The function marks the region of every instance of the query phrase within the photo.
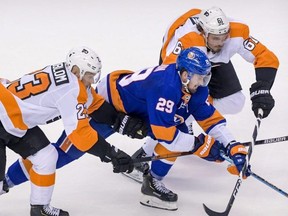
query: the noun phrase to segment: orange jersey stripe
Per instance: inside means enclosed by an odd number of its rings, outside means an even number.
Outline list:
[[[76,130],[75,130],[68,136],[69,140],[73,143],[76,148],[84,152],[90,149],[98,140],[98,134],[94,129],[93,130],[89,124],[88,118],[84,120],[80,120],[78,123]]]
[[[176,131],[177,130],[175,126],[167,127],[169,128],[161,126],[151,125],[152,131],[156,139],[158,139],[168,141],[172,141],[174,138]]]
[[[244,46],[247,45],[247,48],[251,46],[251,52],[255,57],[255,59],[254,64],[255,68],[268,67],[276,68],[276,70],[279,66],[279,61],[275,54],[268,49],[268,48],[258,41],[252,38],[249,34],[249,27],[246,25],[242,23],[230,22],[230,36],[231,38],[238,37],[242,37],[244,40]]]
[[[203,36],[198,34],[199,33],[194,32],[190,32],[183,37],[178,40],[181,42],[181,49],[185,49],[191,47],[197,46],[198,47],[205,47],[206,45],[205,41]],[[172,52],[169,56],[165,57],[164,56],[163,64],[171,64],[176,62],[178,55],[179,54],[175,54]],[[166,52],[165,53],[166,55]]]
[[[0,96],[0,100],[3,105],[5,109],[7,114],[9,117],[15,128],[18,128],[22,130],[27,130],[28,128],[28,126],[24,123],[22,113],[18,104],[16,100],[12,94],[1,84],[0,85],[0,92],[1,92]]]
[[[185,23],[189,17],[193,16],[200,13],[202,11],[199,9],[192,9],[190,10],[181,16],[176,20],[174,22],[170,27],[167,34],[167,38],[164,44],[163,45],[161,53],[161,58],[164,60],[166,56],[166,50],[169,43],[175,32],[177,28]]]
[[[126,113],[126,111],[123,104],[116,86],[116,82],[120,75],[125,74],[130,74],[134,72],[127,70],[118,70],[113,72],[109,75],[109,80],[110,92],[112,103],[116,109],[118,111]]]
[[[88,107],[88,114],[89,114],[95,111],[96,110],[98,110],[101,105],[105,102],[105,100],[101,95],[97,94],[95,90],[91,88],[91,91],[93,96],[93,100],[92,104]]]
[[[66,151],[69,150],[70,146],[73,145],[69,139],[67,138],[65,139],[64,140],[60,146],[60,147],[64,152],[68,152]]]
[[[206,132],[211,126],[216,124],[222,120],[226,119],[216,110],[215,110],[212,116],[202,121],[197,121],[197,122],[204,131]]]
[[[276,70],[279,66],[279,61],[275,54],[268,49],[261,43],[259,42],[255,47],[255,49],[251,51],[256,58],[254,62],[255,69],[256,68],[269,67],[276,68]]]
[[[31,168],[29,173],[30,175],[30,181],[34,184],[41,187],[46,187],[53,186],[55,183],[55,173],[47,175],[42,175],[38,173],[37,173],[32,169]]]
[[[169,150],[162,145],[158,143],[155,148],[154,151],[156,154],[157,155],[163,155],[167,154],[176,153]],[[177,158],[178,157],[174,157],[172,158],[166,158],[165,160],[172,162],[175,162]]]
[[[84,152],[85,151],[89,150],[98,140],[98,133],[90,126],[88,116],[88,112],[86,109],[86,114],[84,110],[83,115],[87,115],[81,119],[78,118],[77,126],[75,130],[71,133],[68,136],[68,137],[75,147]],[[80,92],[77,99],[78,100],[78,104],[85,104],[87,100],[88,95],[87,94],[86,89],[83,83],[79,80],[79,84]]]

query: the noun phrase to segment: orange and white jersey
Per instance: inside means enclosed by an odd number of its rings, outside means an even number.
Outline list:
[[[23,131],[28,128],[49,123],[62,118],[62,119],[66,133],[71,142],[81,151],[85,151],[91,148],[98,140],[98,133],[90,127],[88,114],[99,108],[104,102],[104,98],[99,95],[91,88],[87,89],[79,79],[66,68],[65,63],[57,64],[48,66],[43,69],[30,74],[25,75],[18,80],[14,81],[7,86],[7,89],[23,101],[22,102],[16,99],[14,105],[17,104],[22,116],[22,121],[26,127],[20,124],[20,132],[15,133],[15,126],[14,122],[20,120],[14,120],[14,116],[9,115],[10,110],[12,106],[6,103],[2,109],[6,110],[10,119],[11,124],[8,120],[4,121],[1,120],[6,130],[17,136],[24,136]],[[17,117],[17,111],[14,115]]]
[[[257,40],[250,35],[248,25],[247,25],[240,21],[229,18],[230,26],[229,38],[226,40],[222,49],[219,53],[213,53],[206,48],[206,42],[204,36],[199,31],[196,26],[198,16],[201,11],[200,9],[191,9],[173,22],[168,28],[163,39],[163,44],[161,52],[161,58],[164,64],[175,63],[178,55],[182,49],[185,49],[191,47],[197,47],[204,51],[208,56],[210,61],[214,63],[228,63],[232,56],[237,53],[243,57],[248,62],[253,63],[255,68],[259,68],[268,67],[277,69],[279,65],[278,58],[270,50]]]

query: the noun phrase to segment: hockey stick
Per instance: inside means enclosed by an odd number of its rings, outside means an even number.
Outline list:
[[[246,162],[239,174],[239,176],[237,180],[233,190],[226,208],[224,212],[218,212],[214,211],[209,208],[204,204],[203,205],[205,212],[210,216],[228,216],[229,213],[232,207],[239,189],[242,183],[242,179],[244,174],[245,174],[250,161],[250,160],[253,150],[256,140],[261,122],[261,121],[263,114],[263,110],[259,108],[258,113],[257,119],[253,132],[252,137],[252,141],[249,145],[248,153],[246,156]]]
[[[177,157],[185,156],[193,154],[192,152],[175,152],[175,153],[160,155],[156,156],[152,156],[140,158],[133,159],[133,163],[137,163],[144,162],[152,161],[162,159]],[[288,140],[288,136],[281,136],[283,137],[279,137],[273,138],[260,140],[256,141],[255,145],[269,144],[274,143],[286,141]],[[242,144],[245,146],[248,146],[252,143],[250,142],[243,142]]]
[[[137,163],[153,161],[162,159],[178,157],[183,156],[190,155],[194,153],[191,151],[187,152],[175,152],[167,154],[159,155],[157,155],[145,157],[132,159],[133,161],[133,163]]]
[[[268,186],[272,189],[283,195],[288,198],[288,193],[277,187],[263,178],[251,171],[249,171],[250,175],[254,177],[255,178]]]
[[[261,182],[265,184],[274,190],[288,198],[288,193],[279,188],[266,180],[255,173],[253,172],[249,169],[248,171],[250,175]],[[221,152],[221,155],[224,159],[232,164],[233,164],[233,162],[227,155],[226,156],[224,152]]]
[[[255,145],[269,144],[274,143],[287,141],[288,140],[288,136],[281,136],[283,137],[279,137],[267,139],[259,140],[255,142]],[[252,142],[245,142],[241,144],[244,144],[242,145],[248,146],[250,146],[248,145]]]

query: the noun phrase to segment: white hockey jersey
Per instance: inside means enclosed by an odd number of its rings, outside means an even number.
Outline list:
[[[100,96],[91,88],[86,89],[83,83],[73,74],[66,68],[65,63],[62,63],[48,66],[41,70],[25,75],[7,86],[8,90],[18,97],[17,98],[4,92],[2,84],[1,87],[1,100],[0,111],[2,114],[0,118],[3,125],[8,132],[16,136],[21,137],[25,134],[26,130],[35,126],[49,123],[62,118],[64,128],[69,139],[80,151],[85,151],[91,148],[98,140],[98,133],[90,127],[88,119],[88,113],[92,112],[100,107],[104,103],[104,99]]]
[[[179,17],[173,22],[169,26],[164,36],[161,52],[161,58],[164,64],[168,64],[175,63],[178,55],[182,50],[191,47],[197,47],[206,53],[210,61],[214,63],[228,63],[233,55],[238,54],[248,62],[253,63],[255,68],[261,68],[266,67],[278,69],[279,62],[275,54],[260,42],[250,35],[249,27],[242,22],[228,17],[230,24],[229,38],[225,42],[223,47],[220,52],[214,53],[208,50],[207,52],[206,43],[204,37],[196,26],[196,22],[201,11],[200,9],[192,9]]]

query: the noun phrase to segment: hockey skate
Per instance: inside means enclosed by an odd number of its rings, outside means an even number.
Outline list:
[[[147,170],[149,170],[149,164],[146,162],[139,162],[141,163],[136,163],[134,164],[134,168],[132,172],[130,173],[121,173],[129,178],[130,178],[139,183],[142,183],[143,181],[143,173]],[[136,151],[131,157],[133,159],[144,157],[146,157],[146,154],[142,147]]]
[[[31,205],[30,216],[69,216],[69,213],[66,211],[64,211],[61,209],[56,208],[49,205]]]
[[[141,204],[146,206],[156,208],[173,211],[178,209],[177,205],[178,195],[174,193],[165,187],[165,186],[161,181],[154,178],[149,173],[143,175],[143,181],[141,189],[142,195],[142,197],[140,201]]]

